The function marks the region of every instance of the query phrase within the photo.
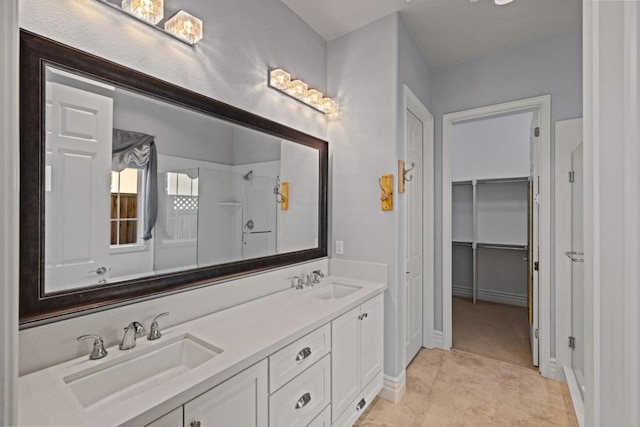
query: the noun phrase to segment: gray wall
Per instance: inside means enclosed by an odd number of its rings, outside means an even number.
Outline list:
[[[330,244],[332,252],[335,240],[344,241],[344,256],[333,255],[337,258],[388,264],[388,289],[385,295],[385,374],[396,377],[404,370],[405,351],[403,338],[404,328],[404,294],[397,280],[399,262],[404,259],[399,241],[402,213],[397,202],[395,211],[381,212],[378,179],[383,174],[396,174],[398,158],[404,131],[399,124],[401,119],[402,84],[407,83],[413,91],[427,106],[431,105],[430,70],[397,14],[393,14],[328,43],[328,92],[337,95],[340,100],[341,115],[339,120],[330,122],[328,126],[330,144],[331,178],[331,229]]]
[[[21,0],[20,5],[20,23],[23,28],[240,108],[319,137],[326,140],[326,118],[321,114],[267,87],[267,70],[269,66],[278,66],[290,70],[322,91],[326,90],[326,42],[279,0],[236,0],[232,1],[166,0],[167,9],[175,10],[176,6],[184,7],[205,22],[205,38],[194,47],[176,41],[98,2],[69,0]],[[102,335],[107,345],[114,345],[119,339],[123,321],[136,320],[148,322],[155,312],[171,311],[172,315],[167,321],[166,327],[289,287],[292,269],[283,269],[252,278],[242,278],[231,283],[165,297],[21,331],[19,339],[20,372],[24,374],[86,353],[87,348],[76,343],[75,337],[88,331]],[[307,272],[317,268],[326,269],[326,260],[296,268]],[[44,357],[39,349],[44,346],[50,350]]]
[[[433,74],[434,100],[434,112],[436,124],[435,151],[436,161],[435,182],[436,213],[435,254],[436,276],[435,285],[436,301],[442,301],[442,254],[440,250],[442,241],[442,193],[442,115],[448,113],[520,99],[548,94],[552,95],[552,143],[551,152],[554,152],[553,131],[555,121],[582,116],[582,55],[581,32],[577,29],[557,36],[550,37],[515,48],[491,54],[463,63],[435,70]],[[442,330],[442,307],[437,305],[435,314],[436,329]],[[555,309],[553,297],[556,288],[552,278],[551,288],[551,314]],[[554,319],[551,320],[553,338],[555,335]],[[552,355],[555,351],[554,341],[552,339]],[[552,158],[552,170],[555,165]],[[552,218],[552,231],[554,223]]]

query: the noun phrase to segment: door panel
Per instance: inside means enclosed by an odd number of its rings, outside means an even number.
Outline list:
[[[584,242],[583,218],[584,214],[583,199],[584,184],[583,175],[583,143],[572,153],[572,167],[574,178],[572,186],[572,251],[576,253],[571,269],[572,277],[571,281],[572,293],[572,332],[575,347],[572,352],[572,365],[580,390],[584,395],[584,264],[578,260],[583,259]]]
[[[540,154],[539,137],[536,137],[535,128],[539,126],[538,112],[536,111],[533,116],[531,130],[531,161],[532,159],[531,172],[532,182],[530,194],[530,205],[529,212],[530,216],[529,233],[529,272],[530,276],[529,283],[529,296],[528,300],[529,308],[529,328],[530,342],[532,354],[532,362],[534,366],[539,366],[539,340],[538,336],[539,324],[538,310],[539,304],[539,271],[535,270],[534,265],[539,265],[540,256],[539,251],[539,203],[536,196],[540,194],[540,174],[539,170],[540,158]]]
[[[332,360],[331,384],[332,394],[332,420],[335,422],[361,390],[360,372],[360,307],[357,307],[332,322],[331,342]]]
[[[45,206],[47,229],[45,237],[46,292],[58,291],[83,286],[95,285],[108,278],[110,250],[109,246],[110,220],[109,214],[110,192],[109,182],[112,152],[112,128],[113,102],[111,98],[52,82],[47,82],[47,111],[46,160],[47,191]]]
[[[383,368],[383,299],[383,295],[378,296],[362,305],[361,314],[362,318],[361,323],[361,388],[366,387]]]
[[[423,201],[423,170],[422,159],[424,124],[411,111],[407,110],[407,127],[406,154],[409,165],[415,164],[411,173],[413,177],[406,190],[405,235],[406,246],[405,251],[405,257],[406,277],[405,281],[406,333],[406,365],[408,365],[422,347],[423,327]]]

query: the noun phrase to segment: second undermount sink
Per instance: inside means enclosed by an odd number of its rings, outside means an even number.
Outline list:
[[[69,386],[83,407],[88,407],[95,404],[108,402],[114,399],[120,400],[135,396],[156,387],[193,369],[220,354],[222,350],[200,339],[189,334],[184,334],[144,348],[136,349],[130,353],[69,375],[64,378],[64,382]]]
[[[309,294],[314,298],[321,300],[333,300],[342,298],[347,296],[361,289],[361,287],[353,285],[342,284],[334,283],[330,283],[314,290]]]

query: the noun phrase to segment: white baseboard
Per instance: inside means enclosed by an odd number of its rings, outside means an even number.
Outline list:
[[[566,378],[574,411],[579,427],[584,427],[585,423],[585,416],[584,403],[583,398],[581,393],[573,371],[569,367],[564,367],[564,375]]]
[[[523,295],[500,291],[485,290],[477,289],[477,297],[479,300],[504,304],[526,307],[528,306],[528,302],[527,295]],[[452,286],[452,295],[460,297],[469,298],[473,298],[473,292],[471,288]]]
[[[548,366],[548,372],[540,372],[545,377],[559,381],[565,381],[565,376],[563,370],[558,368],[557,359],[555,358],[550,358]]]
[[[392,402],[397,403],[403,398],[406,392],[406,370],[398,377],[393,377],[385,374],[383,377],[383,385],[382,389],[378,395],[381,398]]]
[[[449,351],[450,350],[449,348],[445,348],[445,344],[444,335],[443,331],[434,331],[433,334],[432,338],[433,348],[437,348]]]

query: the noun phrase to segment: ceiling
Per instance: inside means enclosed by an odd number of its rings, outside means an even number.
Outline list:
[[[548,36],[579,28],[582,20],[582,0],[517,0],[505,6],[496,6],[492,0],[479,0],[473,3],[468,0],[281,0],[323,37],[329,41],[355,30],[389,14],[398,11],[408,29],[420,47],[430,66],[436,68],[466,61],[491,52],[506,49]]]

